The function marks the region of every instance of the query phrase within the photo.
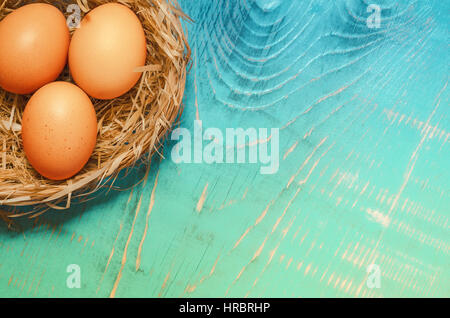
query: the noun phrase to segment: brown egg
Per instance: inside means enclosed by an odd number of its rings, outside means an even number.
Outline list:
[[[70,37],[65,17],[57,8],[48,4],[36,3],[23,6],[6,16],[0,23],[0,87],[9,92],[20,94],[29,94],[57,78],[66,64]]]
[[[136,67],[145,66],[146,56],[146,40],[143,28],[138,18],[132,10],[123,5],[115,3],[107,3],[92,10],[82,19],[80,28],[74,32],[69,49],[69,66],[74,81],[89,95],[98,99],[113,99],[126,93],[135,85],[141,76],[141,72],[135,72]]]
[[[22,121],[22,133],[23,147],[28,160],[35,170],[48,179],[61,180],[72,177],[82,169],[91,156],[96,143],[97,129],[97,123],[96,114],[92,103],[87,95],[79,88],[71,83],[63,82],[53,82],[39,89],[30,99],[25,108]]]

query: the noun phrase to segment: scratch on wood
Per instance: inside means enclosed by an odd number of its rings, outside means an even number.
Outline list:
[[[200,197],[197,204],[196,209],[198,213],[200,213],[203,207],[204,203],[206,199],[207,191],[208,187],[208,183],[207,182]]]
[[[305,160],[300,167],[296,172],[290,179],[287,184],[286,188],[290,188],[289,187],[294,180],[303,169],[308,163],[313,156],[317,149],[321,147],[324,142],[328,139],[328,137],[324,137],[319,143],[319,144],[315,146],[313,150],[310,154]]]
[[[149,224],[149,220],[151,212],[153,208],[155,200],[155,193],[158,181],[159,174],[159,170],[156,176],[154,185],[152,190],[149,207],[147,212],[146,219],[146,223],[143,235],[141,241],[139,245],[136,261],[136,272],[140,267],[141,259],[141,255],[143,244],[145,240],[147,233]]]
[[[117,241],[123,227],[123,223],[121,223],[120,226],[119,230],[114,241],[113,246],[108,259],[106,266],[99,283],[96,293],[98,293],[99,290],[103,281],[105,275],[109,266],[111,260],[114,254],[115,250],[115,245]]]
[[[267,213],[270,207],[274,202],[273,200],[271,201],[270,201],[264,210],[261,214],[256,220],[254,224],[247,228],[247,229],[241,236],[235,244],[232,249],[235,249],[242,241],[247,234],[257,225],[261,222]]]
[[[285,160],[290,153],[297,147],[298,143],[298,141],[296,141],[285,153],[283,156],[283,160]]]
[[[166,276],[161,287],[161,289],[158,295],[158,297],[161,297],[163,292],[166,287],[168,281],[170,277],[170,271],[169,271]]]
[[[120,270],[119,271],[115,282],[112,290],[110,294],[110,298],[114,298],[120,281],[122,276],[122,271],[125,265],[127,258],[127,250],[133,234],[135,224],[139,213],[142,200],[142,194],[141,194],[135,214],[130,233],[129,234],[128,239],[126,243],[122,259],[121,266]]]

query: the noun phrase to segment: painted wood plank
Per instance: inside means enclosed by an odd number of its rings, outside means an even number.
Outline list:
[[[445,1],[377,1],[382,9],[381,28],[369,29],[366,23],[368,2],[361,0],[324,1],[182,0],[180,5],[197,23],[187,25],[194,58],[186,87],[185,106],[181,126],[193,130],[194,120],[201,120],[204,128],[280,128],[280,167],[275,175],[260,175],[260,164],[175,164],[170,157],[171,142],[165,150],[166,159],[152,162],[151,172],[144,182],[131,189],[126,188],[145,175],[144,167],[138,167],[117,184],[124,189],[100,194],[93,200],[65,211],[53,212],[32,220],[21,220],[17,232],[9,231],[4,223],[0,227],[0,296],[23,297],[222,297],[294,297],[331,296],[370,297],[403,296],[448,296],[449,276],[449,187],[448,50],[447,46],[448,20],[445,14],[449,8]],[[81,268],[81,289],[67,288],[67,267],[75,263]],[[367,288],[367,266],[378,264],[381,271],[381,288]],[[245,146],[247,150],[268,140]]]

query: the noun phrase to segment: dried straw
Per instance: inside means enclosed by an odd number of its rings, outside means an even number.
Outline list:
[[[29,164],[22,149],[21,132],[21,123],[23,110],[30,96],[23,96],[12,94],[0,89],[0,206],[24,206],[35,205],[32,211],[16,213],[1,211],[0,216],[15,217],[24,215],[35,216],[49,209],[67,209],[74,197],[88,197],[108,181],[113,182],[120,170],[132,166],[141,158],[151,158],[153,153],[158,153],[163,139],[182,111],[181,103],[186,79],[186,70],[190,57],[190,50],[179,18],[188,19],[174,0],[123,0],[118,2],[130,7],[137,15],[142,23],[146,34],[148,55],[146,65],[137,70],[143,72],[141,79],[129,93],[110,101],[93,100],[98,120],[98,135],[97,144],[90,160],[81,172],[71,179],[63,181],[51,181],[40,176]],[[0,20],[13,10],[33,1],[12,0],[0,0]],[[97,6],[112,1],[102,0],[77,0],[83,14]],[[55,5],[67,16],[72,13],[65,13],[70,2],[62,0],[42,1]],[[67,67],[58,80],[72,81]]]

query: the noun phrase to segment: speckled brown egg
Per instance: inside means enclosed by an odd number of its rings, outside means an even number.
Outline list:
[[[145,65],[147,52],[145,35],[142,25],[134,12],[124,5],[116,3],[108,3],[97,7],[88,13],[81,21],[81,27],[74,32],[69,49],[69,68],[74,80],[86,93],[95,98],[104,100],[116,98],[126,93],[137,83],[141,76],[141,72],[136,72],[137,68]]]
[[[35,170],[48,179],[57,180],[62,180],[72,177],[82,169],[89,159],[96,145],[97,129],[97,122],[95,110],[89,97],[79,87],[67,82],[54,82],[44,86],[34,93],[25,107],[22,122],[22,133],[23,147],[28,160]]]
[[[9,92],[20,94],[29,94],[48,83],[54,81],[62,71],[66,64],[69,46],[70,36],[64,15],[54,6],[42,3],[34,3],[19,8],[6,16],[0,23],[0,87]]]

